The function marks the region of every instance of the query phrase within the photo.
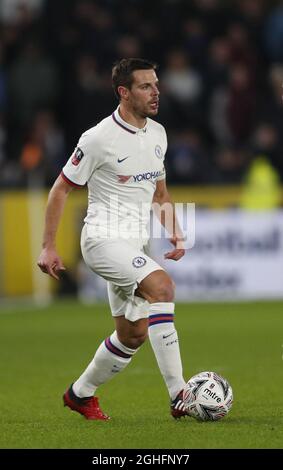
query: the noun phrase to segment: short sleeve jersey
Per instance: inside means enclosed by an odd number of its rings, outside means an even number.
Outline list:
[[[85,219],[86,223],[94,225],[98,232],[110,231],[110,235],[117,236],[117,229],[122,237],[124,232],[128,235],[129,231],[134,235],[139,234],[145,229],[149,221],[151,204],[157,181],[165,178],[164,159],[167,148],[167,139],[164,127],[158,123],[148,118],[145,127],[140,129],[129,124],[122,119],[117,108],[114,113],[92,128],[83,133],[74,152],[69,159],[63,169],[61,175],[69,184],[79,187],[88,186],[88,211]]]

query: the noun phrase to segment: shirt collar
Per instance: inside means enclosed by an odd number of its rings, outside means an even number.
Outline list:
[[[112,117],[116,124],[118,125],[127,131],[133,134],[140,133],[145,133],[147,124],[143,127],[145,128],[138,128],[128,123],[121,118],[119,111],[119,105],[118,108],[113,112]]]

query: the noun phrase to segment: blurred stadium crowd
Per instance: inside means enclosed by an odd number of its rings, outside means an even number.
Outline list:
[[[283,1],[264,0],[0,0],[0,188],[26,187],[29,183],[45,186],[52,184],[64,163],[71,153],[81,133],[112,112],[117,105],[111,86],[111,67],[118,58],[139,56],[156,61],[159,65],[159,76],[161,83],[161,104],[158,119],[167,129],[169,140],[167,159],[168,180],[172,183],[207,184],[240,183],[252,160],[259,155],[266,155],[283,181],[283,115],[282,94],[283,72]]]

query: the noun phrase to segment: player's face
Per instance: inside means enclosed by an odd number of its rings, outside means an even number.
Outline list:
[[[133,82],[130,90],[128,90],[128,103],[134,112],[136,114],[144,118],[149,117],[153,117],[158,113],[159,99],[159,95],[158,80],[155,71],[152,69],[148,70],[137,70],[133,72]]]

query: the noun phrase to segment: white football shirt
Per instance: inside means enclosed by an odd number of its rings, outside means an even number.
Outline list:
[[[165,179],[164,158],[167,148],[167,141],[165,129],[162,125],[148,118],[145,127],[140,129],[129,124],[121,118],[118,107],[111,116],[106,118],[92,128],[83,133],[74,152],[69,159],[63,169],[61,175],[69,184],[79,187],[88,186],[88,208],[85,222],[96,228],[92,230],[95,235],[105,237],[145,237],[150,216],[150,209],[157,180]]]

